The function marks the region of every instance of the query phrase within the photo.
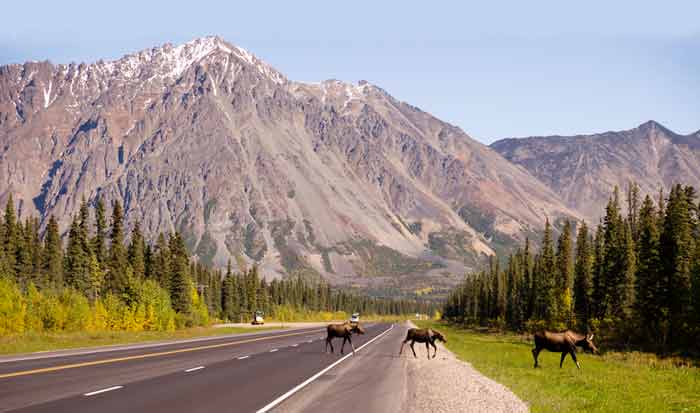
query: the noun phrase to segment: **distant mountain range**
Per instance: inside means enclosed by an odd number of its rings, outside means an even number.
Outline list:
[[[495,142],[490,146],[509,160],[521,166],[556,192],[568,207],[577,210],[590,221],[597,221],[615,185],[624,190],[632,180],[639,184],[642,194],[653,194],[655,198],[661,188],[667,193],[671,185],[679,183],[700,187],[700,131],[689,135],[678,135],[656,122],[649,121],[631,130],[590,135],[533,137],[521,139],[506,139]]]
[[[567,138],[558,137],[500,141],[489,147],[476,142],[463,131],[393,97],[380,88],[363,81],[353,84],[332,80],[315,83],[294,82],[252,54],[217,37],[206,37],[178,46],[167,45],[130,54],[116,61],[63,65],[40,62],[0,66],[0,203],[12,193],[22,216],[40,216],[44,225],[53,213],[65,231],[83,199],[123,202],[129,227],[139,220],[149,236],[178,229],[201,261],[220,266],[231,260],[235,268],[258,263],[267,278],[296,274],[325,278],[338,285],[353,285],[393,293],[449,287],[496,250],[504,250],[541,229],[546,217],[557,223],[562,218],[590,218],[598,213],[612,185],[634,178],[649,192],[677,180],[696,184],[700,175],[697,135],[677,136],[654,122],[627,132]]]

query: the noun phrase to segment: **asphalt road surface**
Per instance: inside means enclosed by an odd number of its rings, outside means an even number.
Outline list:
[[[366,324],[367,335],[353,336],[353,343],[358,351],[355,356],[344,357],[337,354],[342,340],[335,339],[336,354],[324,354],[325,330],[320,328],[288,330],[192,340],[168,344],[127,346],[90,351],[48,353],[25,357],[0,359],[0,411],[53,412],[205,412],[308,411],[394,411],[405,398],[405,377],[402,361],[396,355],[404,330],[387,324]],[[346,355],[351,353],[350,347],[346,346]]]

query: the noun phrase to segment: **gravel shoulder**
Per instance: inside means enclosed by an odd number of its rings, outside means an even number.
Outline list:
[[[407,368],[409,390],[407,404],[408,412],[529,412],[528,406],[506,387],[482,375],[468,363],[460,360],[440,343],[437,343],[438,349],[436,358],[428,360],[425,351],[425,345],[416,343],[415,347],[418,358],[414,358],[410,348],[407,344],[402,357],[408,358]]]

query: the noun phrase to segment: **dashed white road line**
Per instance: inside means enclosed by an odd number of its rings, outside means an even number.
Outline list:
[[[206,367],[203,366],[200,366],[196,367],[185,370],[185,372],[191,372],[203,369]]]
[[[271,402],[257,411],[256,413],[266,413],[303,388],[330,370],[334,367],[353,355],[355,353],[349,353],[335,362],[325,368],[290,390],[286,393]],[[380,338],[393,329],[393,323],[389,328],[364,344],[356,349],[355,352],[358,352],[371,343]]]
[[[236,358],[239,360],[241,360],[246,359],[250,357],[249,355],[245,355],[247,356],[242,356]]]
[[[114,386],[112,387],[111,387],[95,391],[83,394],[85,395],[83,396],[91,396],[107,392],[120,389],[124,387],[122,386]]]
[[[292,345],[290,346],[292,347],[298,347],[299,344],[294,344]]]
[[[273,353],[271,352],[276,352],[280,349],[272,349],[268,352]]]

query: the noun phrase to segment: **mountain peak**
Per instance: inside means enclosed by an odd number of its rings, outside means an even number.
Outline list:
[[[648,121],[638,126],[636,129],[641,131],[648,132],[659,130],[668,133],[672,133],[670,130],[663,125],[658,122],[654,120],[648,120]]]
[[[125,78],[139,78],[145,67],[151,68],[159,75],[165,78],[177,79],[190,67],[205,58],[217,54],[224,56],[233,56],[244,64],[252,66],[276,83],[281,84],[287,81],[286,77],[266,63],[243,48],[231,44],[218,36],[205,36],[176,46],[170,43],[166,43],[161,46],[142,50],[135,53],[126,55],[117,60],[105,62],[100,61],[96,64],[101,67],[102,71]]]

